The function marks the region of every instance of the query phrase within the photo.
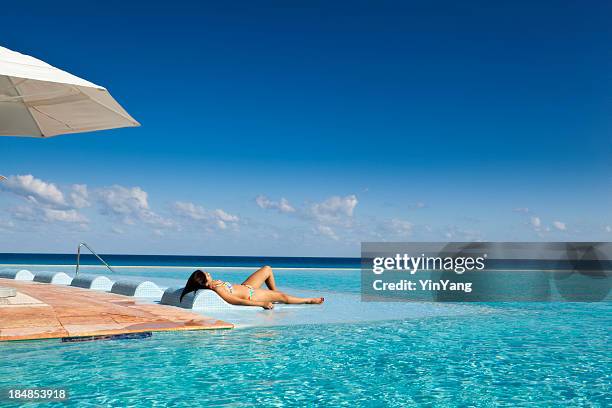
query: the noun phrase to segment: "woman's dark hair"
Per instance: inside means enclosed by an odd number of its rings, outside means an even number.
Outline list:
[[[187,282],[180,296],[180,302],[182,302],[183,297],[191,292],[195,292],[200,289],[206,289],[207,279],[205,273],[201,270],[197,270],[192,273]]]

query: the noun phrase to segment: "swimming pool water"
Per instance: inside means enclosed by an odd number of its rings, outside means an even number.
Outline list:
[[[389,312],[384,318],[346,323],[334,322],[251,327],[238,330],[209,332],[156,333],[149,339],[79,343],[44,341],[0,343],[0,389],[11,387],[67,387],[71,396],[66,406],[108,406],[127,407],[174,406],[437,406],[447,407],[544,406],[612,406],[611,308],[609,303],[508,304],[462,305],[459,313],[449,305],[439,305],[428,313]],[[338,296],[355,296],[352,272],[358,291],[358,272],[320,271],[316,277],[281,272],[283,285],[299,291],[302,282],[319,290],[333,285]],[[375,304],[361,304],[365,309]]]

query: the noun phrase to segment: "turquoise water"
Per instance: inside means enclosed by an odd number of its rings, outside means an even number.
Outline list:
[[[156,333],[149,339],[79,343],[60,343],[53,341],[0,343],[0,389],[11,387],[66,387],[70,394],[68,406],[261,406],[483,406],[601,406],[612,406],[611,303],[583,303],[455,305],[450,304],[392,305],[358,302],[359,270],[279,270],[277,282],[288,290],[328,291],[331,296],[329,309],[304,309],[289,320],[277,319],[273,325],[254,325],[231,331],[171,333]],[[120,274],[147,276],[156,281],[180,281],[190,270],[131,269]],[[349,323],[327,321],[322,317],[340,311],[355,318]],[[225,279],[243,277],[247,269],[215,271]],[[251,320],[273,319],[277,310]],[[302,322],[297,317],[313,317]]]

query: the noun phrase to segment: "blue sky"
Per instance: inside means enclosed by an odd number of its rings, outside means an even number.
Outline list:
[[[105,2],[104,6],[75,2],[3,5],[2,45],[38,58],[105,87],[144,126],[48,139],[0,138],[1,173],[10,177],[0,192],[0,247],[3,252],[72,252],[79,240],[86,240],[101,252],[218,255],[357,256],[362,240],[610,240],[612,236],[612,185],[611,158],[612,58],[610,53],[612,6],[607,2],[304,2],[231,2],[231,6],[205,2]]]

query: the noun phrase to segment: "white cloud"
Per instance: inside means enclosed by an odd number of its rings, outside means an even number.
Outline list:
[[[339,236],[336,232],[337,228],[348,229],[354,228],[353,223],[354,210],[358,203],[356,195],[338,196],[332,196],[321,202],[317,202],[305,205],[301,208],[297,208],[291,205],[287,199],[283,198],[277,201],[270,199],[263,195],[258,195],[255,200],[256,204],[261,208],[269,210],[274,210],[280,213],[290,215],[311,225],[310,228],[315,234],[335,240],[339,240]],[[401,228],[405,230],[408,226],[404,224],[401,225],[396,223],[394,228]]]
[[[393,236],[402,237],[406,237],[412,234],[413,228],[413,224],[407,221],[396,218],[394,218],[383,222],[381,226],[384,234]]]
[[[149,211],[141,214],[141,220],[147,224],[158,227],[163,228],[172,228],[176,226],[175,222],[172,220],[161,216],[151,211]]]
[[[175,225],[173,221],[159,215],[151,210],[148,201],[148,193],[137,186],[129,188],[118,185],[104,188],[97,190],[97,196],[100,207],[101,214],[117,216],[127,225],[133,225],[138,221],[158,227],[169,228]]]
[[[65,194],[53,183],[47,182],[30,175],[17,175],[8,177],[0,186],[2,188],[24,198],[27,204],[18,206],[10,210],[13,218],[30,222],[41,223],[54,223],[54,222],[85,225],[90,221],[76,210],[90,205],[87,199],[87,186],[78,184],[72,185],[72,191],[67,199]]]
[[[539,237],[543,237],[552,230],[550,225],[545,225],[542,220],[539,216],[531,216],[528,224]],[[558,230],[562,230],[565,228],[565,224],[558,221],[553,223],[553,227],[557,228]]]
[[[148,194],[139,187],[128,188],[117,185],[98,190],[98,196],[99,200],[102,205],[102,211],[108,214],[112,214],[124,216],[132,216],[137,215],[143,212],[149,211]]]
[[[235,215],[229,214],[221,209],[217,209],[213,211],[213,215],[219,219],[225,222],[236,223],[234,222],[239,222],[239,217]]]
[[[605,231],[609,233],[612,232],[612,226],[608,225],[606,226],[605,227]]]
[[[14,175],[6,178],[4,182],[0,183],[0,187],[15,194],[25,198],[31,202],[59,207],[66,207],[67,205],[64,195],[60,189],[55,184],[46,182],[31,175]]]
[[[85,225],[90,221],[75,209],[65,210],[29,205],[25,206],[18,206],[11,209],[10,211],[13,218],[25,221],[42,224],[47,223],[59,222],[63,223],[80,224]]]
[[[345,197],[333,196],[320,203],[316,203],[311,206],[309,210],[311,216],[321,224],[337,224],[353,217],[354,210],[358,203],[357,197],[354,195],[349,195]]]
[[[292,213],[296,211],[296,210],[289,202],[286,198],[282,198],[278,201],[274,201],[270,199],[263,195],[258,195],[255,200],[258,206],[263,209],[272,209],[276,210],[281,213]]]
[[[174,206],[175,213],[182,216],[196,220],[205,220],[208,218],[208,214],[206,210],[201,206],[197,206],[190,202],[175,202],[173,208]]]
[[[174,213],[181,217],[201,222],[208,226],[212,226],[222,230],[224,230],[230,227],[236,228],[241,219],[236,215],[230,214],[223,210],[222,209],[208,210],[203,207],[190,202],[174,202],[173,207]]]
[[[407,221],[402,220],[398,219],[392,219],[391,222],[391,226],[394,230],[396,232],[399,234],[409,234],[412,232],[413,224]]]
[[[80,214],[74,209],[68,210],[62,210],[43,208],[42,212],[46,221],[53,222],[55,221],[69,223],[76,223],[83,224],[88,223],[87,218]]]
[[[72,187],[72,191],[70,195],[71,202],[75,208],[84,208],[92,205],[88,199],[89,197],[87,185],[81,184],[74,184]]]
[[[553,225],[557,230],[564,231],[566,230],[566,224],[563,222],[559,221],[555,221],[554,220]]]
[[[15,223],[13,221],[9,220],[0,220],[0,230],[10,230],[14,228],[15,227]]]
[[[560,231],[564,231],[567,229],[567,225],[563,222],[559,221],[555,221],[552,223],[552,227],[549,225],[544,225],[540,217],[538,216],[531,216],[529,222],[530,227],[541,237],[546,233],[550,232],[552,228]]]
[[[335,240],[339,240],[339,238],[331,227],[323,225],[319,225],[315,228],[315,232],[316,232],[321,235],[329,238]]]
[[[522,213],[526,214],[530,212],[529,208],[525,207],[517,207],[519,208],[514,208],[513,211],[518,213]]]
[[[330,224],[335,225],[350,226],[350,221],[354,214],[354,210],[358,203],[356,195],[349,195],[344,197],[338,196],[332,196],[321,202],[311,204],[311,205],[298,209],[291,205],[287,199],[282,198],[278,201],[271,200],[267,197],[263,195],[258,195],[255,200],[256,204],[261,208],[275,210],[281,213],[289,214],[293,213],[295,216],[304,220],[312,221],[318,225],[326,225]]]
[[[29,206],[17,206],[10,209],[9,211],[12,217],[15,219],[27,221],[36,221],[37,217],[35,213],[35,207]]]
[[[450,239],[470,241],[483,241],[483,233],[478,230],[469,229],[465,229],[455,226],[448,226],[443,234],[446,239]]]

